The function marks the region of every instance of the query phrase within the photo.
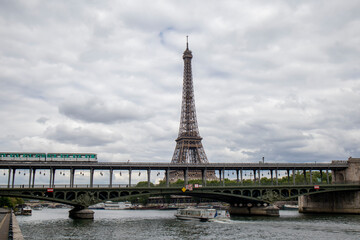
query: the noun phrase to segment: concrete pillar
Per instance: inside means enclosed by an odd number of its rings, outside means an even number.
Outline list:
[[[287,172],[288,180],[288,185],[290,185],[290,170],[288,168]]]
[[[74,181],[75,169],[71,168],[73,169],[70,169],[70,187],[74,187]]]
[[[237,181],[237,185],[239,185],[239,170],[236,170]]]
[[[220,168],[219,173],[219,179],[221,185],[222,179],[222,170]]]
[[[253,181],[254,179],[254,183],[256,183],[256,170],[253,170],[254,177]]]
[[[49,184],[49,188],[53,187],[52,186],[52,182],[53,172],[51,167],[50,170],[50,175]]]
[[[327,184],[329,184],[329,171],[330,170],[326,169],[327,180]]]
[[[55,172],[56,174],[56,169],[54,168],[51,170],[53,171],[52,178],[52,187],[56,186],[55,185],[55,175],[56,177]]]
[[[296,185],[296,174],[295,169],[292,170],[293,174],[293,185]]]
[[[203,169],[205,170],[202,170],[202,185],[205,186],[207,185],[207,169]]]
[[[223,170],[223,186],[225,186],[225,167]]]
[[[32,170],[30,167],[29,172],[29,185],[28,185],[30,189],[31,185],[32,174]]]
[[[310,168],[310,184],[314,183],[313,182],[312,177],[312,170]]]
[[[150,183],[151,171],[150,169],[151,168],[147,169],[147,183],[148,187],[150,187]]]
[[[94,170],[92,167],[90,170],[90,188],[94,187],[93,186],[94,171]]]
[[[275,172],[276,176],[276,185],[278,185],[278,170],[276,168]]]
[[[306,170],[303,170],[304,174],[303,172],[304,176],[304,184],[307,184],[306,174]]]
[[[240,173],[241,185],[243,185],[243,171],[241,168]]]
[[[169,187],[169,174],[170,170],[168,168],[166,171],[166,187]]]
[[[110,172],[109,183],[109,187],[112,188],[113,178],[113,170],[111,167]]]
[[[273,185],[273,170],[271,170],[270,174],[271,172],[271,185]]]
[[[33,170],[33,173],[32,176],[33,174],[32,179],[32,188],[34,188],[36,175],[36,169],[34,168],[35,169],[31,169]]]
[[[258,173],[258,182],[260,186],[261,183],[261,173],[259,168]]]
[[[129,182],[128,186],[131,187],[131,177],[132,171],[133,170],[129,169]]]
[[[12,180],[12,188],[14,188],[15,177],[16,173],[16,169],[14,167],[13,171]]]
[[[320,172],[320,183],[322,183],[323,173],[321,169]]]
[[[94,211],[90,210],[87,208],[78,208],[76,207],[69,211],[69,217],[73,219],[94,219]]]
[[[9,167],[8,174],[8,188],[10,188],[10,184],[11,174],[11,170]]]

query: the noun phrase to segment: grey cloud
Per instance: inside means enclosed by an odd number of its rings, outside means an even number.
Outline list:
[[[74,127],[68,126],[65,124],[60,124],[55,127],[50,127],[46,130],[45,135],[48,139],[54,140],[63,143],[82,146],[103,146],[109,143],[111,143],[121,138],[121,136],[115,136],[110,132],[102,130],[98,131],[99,130],[94,130],[90,127],[86,128],[82,126]]]
[[[69,102],[69,101],[64,103],[59,106],[59,112],[64,115],[70,118],[77,120],[81,120],[86,122],[90,122],[99,123],[109,124],[117,122],[125,122],[129,121],[142,120],[146,118],[150,115],[148,111],[143,108],[132,103],[127,101],[115,102],[105,102],[99,99],[94,98],[85,101]]]

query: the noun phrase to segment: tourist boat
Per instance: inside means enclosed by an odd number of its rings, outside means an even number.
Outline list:
[[[190,208],[184,208],[186,209],[178,209],[175,215],[178,219],[185,220],[190,220],[197,219],[201,221],[218,220],[230,219],[230,215],[227,210],[213,209]]]
[[[286,204],[284,205],[283,206],[283,210],[298,210],[299,209],[298,205],[290,205]]]
[[[15,212],[15,215],[22,215],[31,216],[32,214],[32,209],[28,206],[25,207],[18,210],[20,211]]]

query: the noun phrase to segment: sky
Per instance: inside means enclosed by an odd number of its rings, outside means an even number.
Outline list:
[[[0,152],[86,152],[97,153],[100,162],[170,162],[174,151],[179,128],[183,74],[183,53],[186,47],[186,36],[189,36],[189,47],[193,54],[192,66],[198,125],[204,148],[210,163],[225,162],[259,162],[263,156],[266,162],[329,162],[333,160],[346,160],[349,156],[360,157],[360,107],[360,4],[358,0],[336,1],[331,0],[307,1],[171,1],[36,1],[0,0]]]

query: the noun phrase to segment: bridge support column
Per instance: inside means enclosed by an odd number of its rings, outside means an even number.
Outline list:
[[[221,184],[222,181],[222,170],[220,168],[219,173],[219,180]]]
[[[323,172],[324,171],[320,170],[320,183],[324,182],[323,181],[322,179],[323,177]]]
[[[150,169],[147,169],[147,186],[150,187],[150,183],[151,171]]]
[[[16,169],[14,167],[12,175],[12,188],[14,188],[15,177],[16,173]]]
[[[55,185],[55,176],[56,170],[54,167],[52,170],[52,180],[51,187],[54,187]]]
[[[109,187],[112,188],[113,174],[113,169],[110,169],[110,173],[109,182]]]
[[[296,185],[296,174],[295,169],[292,170],[293,176],[293,185]]]
[[[238,186],[239,184],[239,170],[236,170],[237,184]]]
[[[271,185],[273,185],[273,170],[271,170]]]
[[[75,169],[71,168],[73,169],[70,169],[70,187],[73,187],[74,185],[74,174],[75,176],[74,172],[75,174]]]
[[[11,170],[9,167],[8,174],[8,188],[10,188],[10,184],[11,174]]]
[[[243,170],[240,170],[240,173],[241,185],[243,185]]]
[[[258,173],[258,182],[260,186],[261,183],[261,171],[259,168]]]
[[[254,205],[250,203],[248,204],[234,204],[230,206],[229,213],[232,215],[243,215],[266,216],[275,216],[275,217],[279,216],[279,208],[275,206],[272,205],[268,206],[252,206]]]
[[[69,211],[69,217],[73,219],[94,219],[94,211],[87,209],[89,208],[84,208],[76,207]]]
[[[276,168],[275,172],[276,176],[276,185],[278,185],[278,170]]]
[[[299,209],[299,213],[341,213],[356,214],[360,214],[360,191],[341,191],[335,192],[322,193],[305,196],[300,196],[298,201]]]
[[[203,169],[205,170],[202,170],[202,185],[205,186],[206,186],[207,182],[207,178],[206,177],[207,173],[207,169]]]
[[[304,183],[307,184],[306,174],[306,170],[305,169],[303,170],[304,174],[303,172],[304,176]]]
[[[92,167],[90,170],[90,188],[94,187],[93,186],[94,171],[94,170]]]
[[[256,184],[256,170],[253,170],[254,177],[253,181],[254,179],[254,184]]]
[[[290,184],[290,170],[287,170],[288,182],[289,186]]]
[[[310,184],[312,184],[313,183],[312,178],[312,170],[311,169],[309,170],[310,176]]]
[[[166,187],[169,187],[169,183],[170,181],[169,180],[170,170],[169,169],[165,170],[166,172]]]
[[[54,169],[50,168],[50,175],[49,184],[49,188],[53,187],[52,186],[52,180],[53,174],[53,170]]]
[[[32,179],[32,188],[34,188],[35,182],[36,173],[36,169],[34,169],[36,168],[32,169],[33,171],[33,173],[32,176],[33,174]]]
[[[30,189],[31,186],[32,172],[32,171],[31,167],[29,170],[29,184],[28,185]]]
[[[129,182],[128,186],[131,187],[131,175],[132,171],[133,170],[129,169]]]
[[[329,184],[329,171],[330,170],[326,169],[327,180],[327,184]]]
[[[225,186],[225,167],[223,170],[223,180],[222,185]]]

